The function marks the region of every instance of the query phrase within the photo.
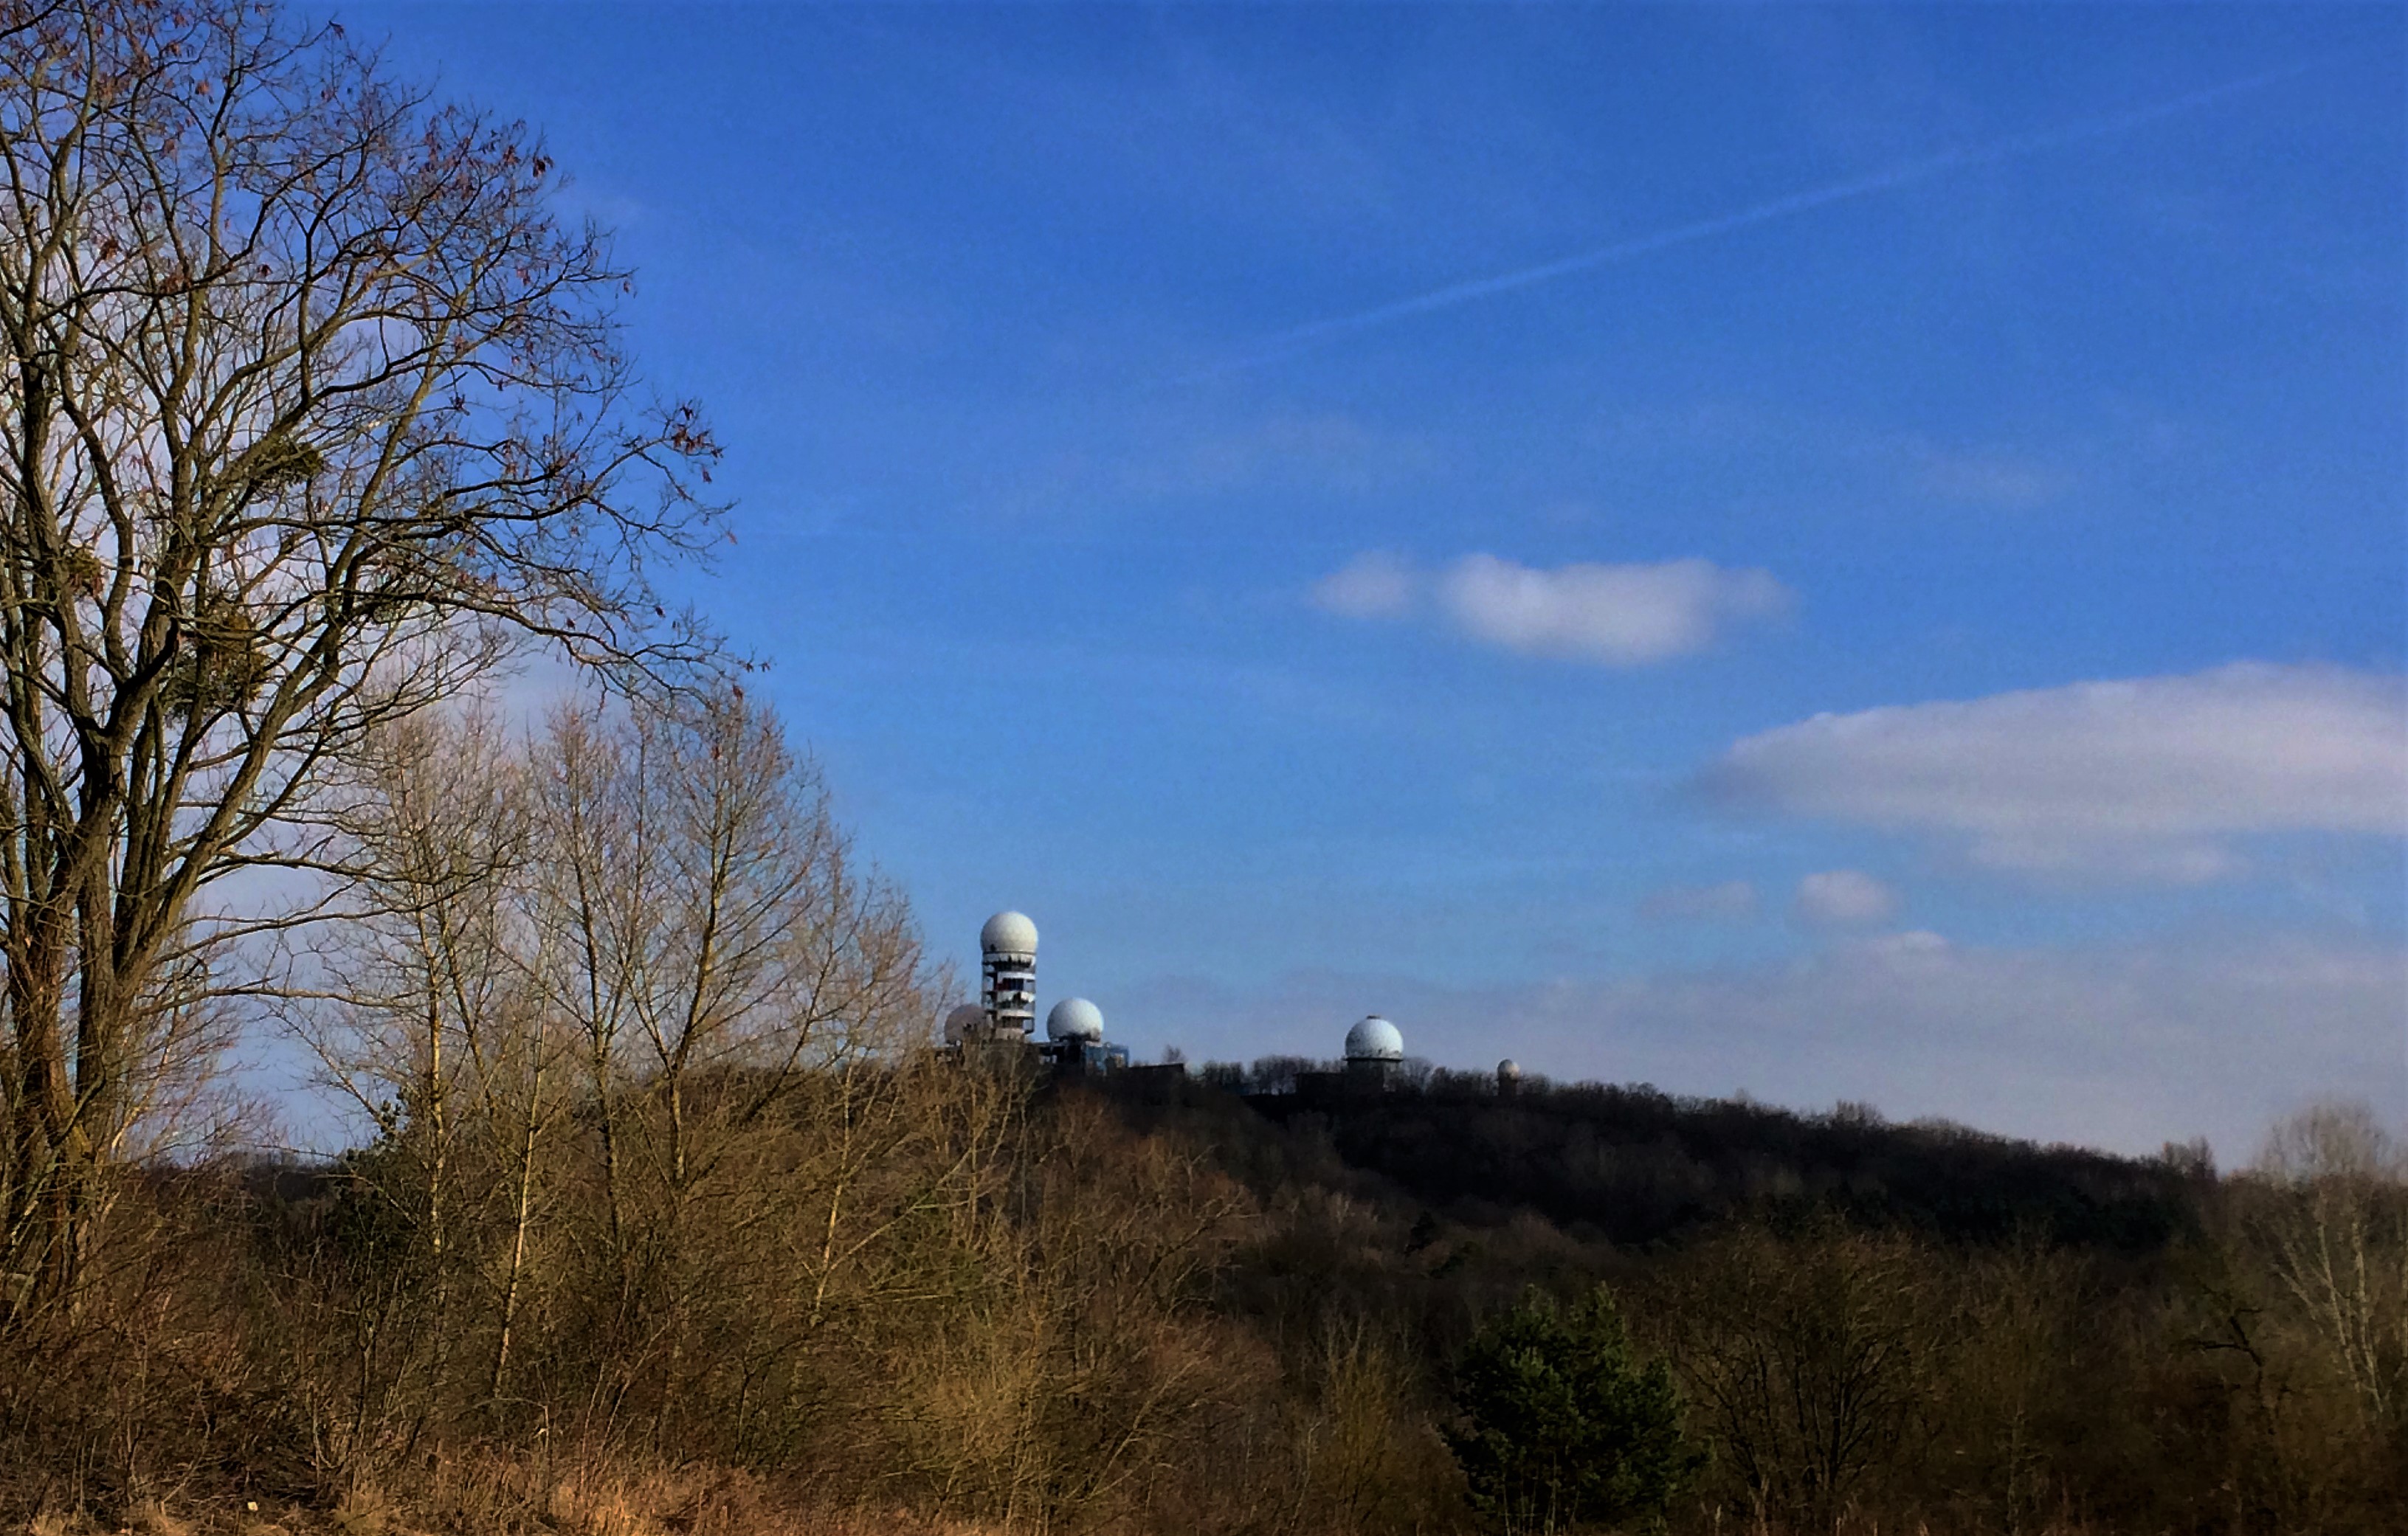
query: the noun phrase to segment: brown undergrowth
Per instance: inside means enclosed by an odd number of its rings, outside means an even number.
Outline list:
[[[110,1521],[87,1509],[40,1511],[22,1526],[26,1536],[983,1536],[994,1528],[930,1516],[901,1506],[837,1506],[777,1489],[754,1475],[724,1468],[640,1466],[624,1457],[575,1458],[568,1465],[494,1452],[429,1458],[399,1493],[363,1484],[324,1503],[194,1498],[143,1500]]]

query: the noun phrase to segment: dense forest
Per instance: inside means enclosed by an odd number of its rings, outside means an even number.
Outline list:
[[[816,772],[704,624],[654,582],[723,543],[710,431],[695,405],[654,396],[618,348],[619,270],[599,230],[560,220],[558,175],[537,137],[391,78],[372,51],[261,4],[0,0],[0,1518],[35,1535],[1041,1530],[1330,1533],[1566,1529],[2173,1536],[2395,1531],[2408,1501],[2408,1153],[2364,1110],[2306,1110],[2237,1173],[2188,1147],[2138,1161],[1838,1109],[1827,1115],[1419,1070],[1378,1093],[1298,1060],[1045,1077],[1023,1052],[937,1045],[953,988],[899,892],[850,843]],[[281,1118],[237,1068],[263,1052],[307,1069]],[[558,686],[514,722],[493,701],[530,661]],[[304,1157],[292,1117],[337,1126]]]

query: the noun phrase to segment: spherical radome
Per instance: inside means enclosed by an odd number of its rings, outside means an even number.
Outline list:
[[[1049,1039],[1058,1042],[1073,1040],[1096,1043],[1103,1038],[1104,1022],[1100,1008],[1084,998],[1070,997],[1059,1002],[1049,1011],[1046,1027]]]
[[[982,951],[993,953],[1034,955],[1038,946],[1038,930],[1031,918],[1016,911],[1004,911],[996,914],[986,921],[981,932]]]
[[[1349,1060],[1400,1061],[1403,1057],[1403,1043],[1400,1031],[1385,1018],[1375,1015],[1367,1017],[1350,1028],[1345,1040],[1345,1057]]]
[[[942,1030],[944,1041],[950,1045],[958,1045],[968,1036],[976,1031],[987,1022],[984,1011],[976,1004],[965,1003],[956,1006],[947,1013],[943,1021]]]
[[[1512,1059],[1504,1059],[1498,1062],[1496,1071],[1499,1083],[1517,1083],[1521,1080],[1523,1074],[1518,1062]]]

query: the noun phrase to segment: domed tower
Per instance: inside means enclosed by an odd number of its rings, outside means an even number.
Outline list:
[[[1351,1081],[1384,1088],[1393,1084],[1404,1056],[1402,1035],[1393,1022],[1373,1014],[1361,1019],[1349,1030],[1345,1038],[1346,1074]]]
[[[1048,1039],[1058,1045],[1076,1043],[1082,1045],[1098,1043],[1103,1039],[1104,1022],[1100,1009],[1087,999],[1073,997],[1058,1002],[1048,1013],[1046,1027]]]
[[[1004,911],[989,918],[982,929],[982,982],[981,1003],[997,1042],[1025,1041],[1035,1028],[1035,968],[1039,932],[1031,919],[1017,911]]]
[[[1125,1047],[1108,1045],[1104,1039],[1104,1017],[1098,1006],[1084,998],[1071,997],[1055,1003],[1048,1013],[1046,1024],[1047,1043],[1042,1050],[1059,1069],[1075,1074],[1109,1073],[1126,1066],[1127,1054]]]
[[[1499,1096],[1511,1096],[1518,1092],[1522,1082],[1523,1073],[1518,1061],[1509,1058],[1498,1061],[1496,1071],[1497,1090]]]

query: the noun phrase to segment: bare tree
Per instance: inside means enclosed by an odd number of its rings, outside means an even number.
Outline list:
[[[908,1108],[927,1096],[926,995],[917,938],[899,895],[856,865],[812,768],[787,747],[776,721],[730,690],[666,707],[569,705],[529,743],[505,742],[481,717],[403,723],[379,735],[380,761],[347,820],[358,898],[295,967],[286,1008],[373,1132],[345,1161],[355,1284],[326,1303],[349,1351],[332,1460],[406,1450],[425,1431],[532,1393],[549,1405],[583,1382],[582,1433],[657,1432],[673,1418],[736,1441],[801,1373],[796,1360],[829,1312],[850,1303],[897,1222],[938,1213],[947,1174],[930,1117]]]
[[[334,27],[302,29],[265,4],[0,0],[0,957],[7,968],[0,1263],[36,1301],[72,1291],[97,1171],[139,1098],[148,1003],[191,939],[241,929],[207,893],[244,868],[317,865],[330,851],[324,804],[333,772],[385,725],[449,698],[537,642],[627,677],[704,658],[706,637],[655,603],[647,562],[704,548],[713,518],[696,491],[715,448],[692,406],[648,403],[618,348],[610,306],[625,283],[595,230],[565,228],[552,209],[557,177],[532,136],[401,85]]]
[[[2249,1205],[2249,1229],[2264,1253],[2275,1283],[2305,1324],[2322,1358],[2371,1426],[2381,1426],[2402,1408],[2408,1387],[2408,1156],[2365,1103],[2326,1103],[2304,1111],[2274,1128],[2254,1171],[2266,1188]]]
[[[306,930],[278,1008],[318,1057],[323,1075],[374,1131],[351,1195],[375,1205],[374,1228],[398,1236],[377,1259],[383,1279],[350,1315],[365,1345],[380,1330],[360,1325],[400,1308],[409,1315],[402,1343],[380,1346],[386,1369],[358,1369],[348,1453],[381,1417],[380,1400],[405,1399],[423,1417],[454,1377],[477,1368],[466,1357],[471,1333],[494,1333],[481,1382],[497,1394],[508,1362],[532,1220],[539,1144],[561,1113],[557,1031],[547,1031],[527,988],[526,924],[519,896],[529,854],[524,761],[485,714],[408,718],[381,731],[356,802],[345,816],[351,872],[337,920]]]
[[[648,1379],[657,1419],[681,1389],[676,1364],[695,1331],[748,1324],[726,1309],[748,1292],[736,1271],[815,1246],[833,1263],[843,1195],[813,1233],[799,1231],[812,1180],[766,1181],[763,1159],[824,1161],[824,1147],[797,1151],[787,1144],[808,1088],[841,1117],[863,1105],[848,1069],[892,1060],[927,1013],[919,940],[901,895],[857,863],[812,766],[787,747],[776,720],[731,689],[679,710],[564,711],[538,750],[538,855],[529,899],[540,1004],[579,1045],[577,1095],[594,1140],[599,1242],[613,1299],[595,1330],[616,1341],[617,1371]]]
[[[1699,1250],[1677,1301],[1681,1365],[1702,1424],[1713,1434],[1760,1523],[1775,1518],[1799,1530],[1833,1531],[1877,1469],[1899,1462],[1919,1415],[1925,1344],[1914,1249],[1903,1241],[1828,1230],[1786,1245],[1748,1231]]]

